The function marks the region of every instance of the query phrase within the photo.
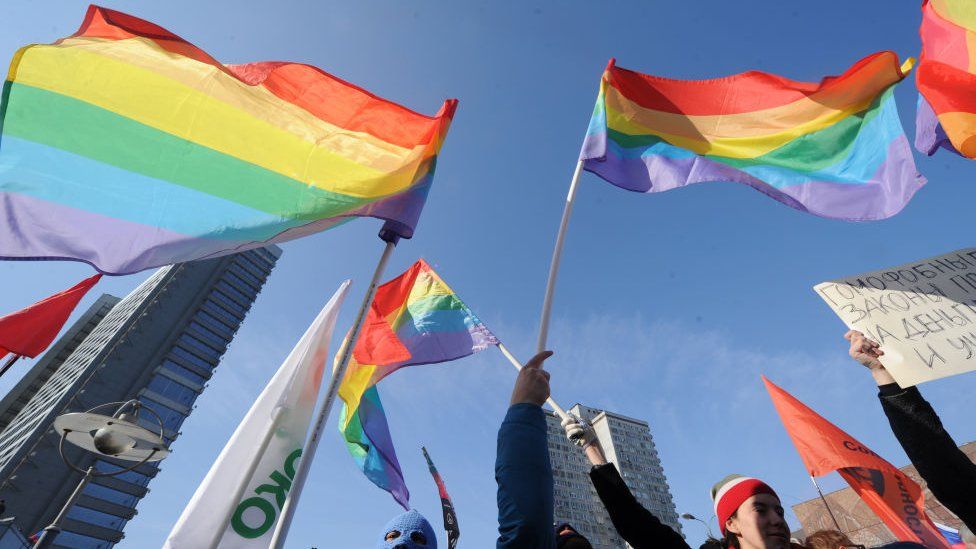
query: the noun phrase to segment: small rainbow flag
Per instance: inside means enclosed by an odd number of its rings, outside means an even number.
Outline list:
[[[224,66],[199,48],[155,24],[113,10],[92,6],[78,32],[53,44],[24,46],[13,58],[0,103],[0,211],[0,259],[65,259],[85,261],[104,273],[125,274],[167,264],[226,254],[323,231],[353,217],[370,216],[394,222],[401,237],[411,237],[431,184],[437,156],[456,108],[456,100],[446,101],[436,117],[421,115],[308,65],[281,61]]]
[[[824,78],[820,83],[798,82],[757,70],[712,80],[677,80],[643,74],[617,67],[612,59],[603,75],[600,90],[581,153],[583,168],[622,188],[639,192],[660,192],[700,182],[728,181],[746,184],[791,207],[820,216],[855,221],[882,219],[897,214],[926,181],[917,171],[893,101],[893,86],[904,78],[913,61],[900,65],[894,52],[881,52],[862,59],[840,76]]]
[[[374,484],[387,491],[403,506],[409,510],[409,496],[396,455],[376,384],[386,376],[403,367],[444,362],[464,357],[499,343],[497,339],[424,260],[419,260],[401,275],[379,287],[338,392],[344,403],[339,422],[339,430],[357,464]]]
[[[916,80],[920,94],[916,122],[916,149],[931,156],[940,147],[968,158],[976,158],[976,4],[971,0],[925,0],[922,7],[923,16],[920,30],[922,49]]]

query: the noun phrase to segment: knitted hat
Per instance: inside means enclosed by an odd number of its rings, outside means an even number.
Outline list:
[[[771,487],[757,479],[736,474],[732,474],[724,478],[713,486],[711,492],[716,517],[723,536],[727,534],[725,525],[727,521],[748,498],[760,494],[769,494],[778,497]]]

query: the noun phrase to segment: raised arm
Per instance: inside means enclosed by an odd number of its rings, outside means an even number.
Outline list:
[[[883,354],[878,344],[857,331],[851,331],[844,335],[850,342],[850,356],[870,370],[879,388],[879,398],[893,432],[912,463],[937,499],[960,518],[971,529],[976,528],[976,472],[976,467],[959,448],[944,428],[936,412],[915,387],[903,389],[896,383],[881,361]]]
[[[510,407],[498,433],[495,475],[498,487],[497,494],[499,533],[496,545],[497,549],[550,549],[556,547],[553,526],[553,479],[547,444],[545,417],[541,406],[549,396],[549,373],[542,369],[542,362],[553,354],[549,351],[536,355],[519,373],[512,395]]]
[[[663,523],[652,513],[642,506],[632,493],[613,464],[607,462],[601,446],[592,427],[584,422],[569,418],[564,420],[562,424],[570,441],[581,447],[593,466],[590,473],[591,480],[619,535],[635,549],[688,549],[689,547],[681,535]]]

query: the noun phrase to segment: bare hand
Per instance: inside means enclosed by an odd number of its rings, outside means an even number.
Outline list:
[[[851,344],[849,351],[850,356],[862,364],[870,370],[878,386],[896,382],[881,362],[880,357],[885,354],[880,348],[880,344],[868,338],[861,332],[854,330],[850,330],[844,336]]]
[[[884,353],[880,349],[880,344],[868,338],[861,332],[854,330],[850,330],[844,336],[851,344],[849,351],[850,356],[871,370],[879,369],[883,369],[884,365],[881,363],[880,358]]]
[[[550,394],[550,388],[549,383],[550,373],[542,369],[544,361],[553,355],[552,351],[544,351],[534,356],[520,371],[516,380],[511,399],[511,404],[530,403],[541,406],[548,398]]]

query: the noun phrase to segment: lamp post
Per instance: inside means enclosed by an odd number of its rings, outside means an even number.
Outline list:
[[[709,539],[718,539],[712,533],[708,524],[704,521],[700,519],[689,513],[685,513],[679,516],[686,520],[694,520],[702,523],[706,530],[708,535]]]
[[[84,475],[81,480],[51,524],[45,527],[33,548],[44,549],[50,547],[61,530],[60,525],[68,512],[89,482],[96,477],[113,476],[134,470],[146,462],[163,460],[169,453],[163,438],[164,427],[161,417],[150,408],[146,408],[137,399],[124,402],[113,402],[100,405],[82,413],[71,413],[58,416],[54,422],[54,428],[60,435],[59,452],[67,467]],[[97,455],[136,463],[131,466],[114,472],[96,472],[94,464],[84,470],[68,459],[64,452],[65,441]],[[154,416],[159,426],[158,434],[137,424],[141,410],[146,410]],[[94,412],[116,405],[120,405],[111,416],[99,414]]]

